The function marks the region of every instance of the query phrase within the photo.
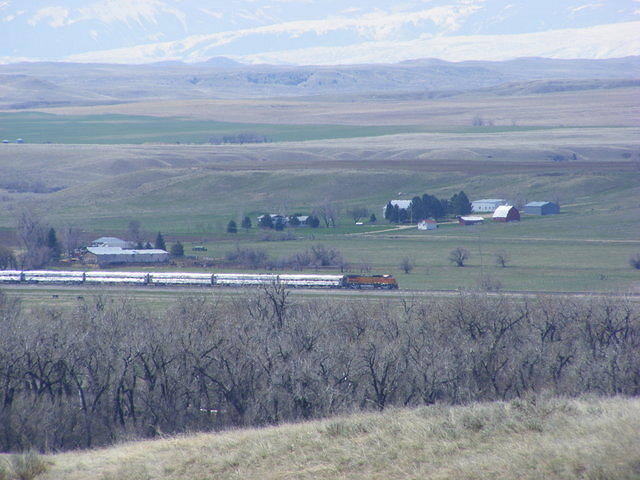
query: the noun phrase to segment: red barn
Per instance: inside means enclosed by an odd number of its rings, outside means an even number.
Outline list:
[[[492,218],[495,221],[505,222],[518,221],[520,220],[520,215],[518,210],[513,206],[508,205],[498,206],[495,211]]]

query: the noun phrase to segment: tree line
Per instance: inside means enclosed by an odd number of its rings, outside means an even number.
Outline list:
[[[130,299],[97,297],[81,299],[73,308],[22,309],[17,299],[0,295],[0,448],[5,451],[88,448],[128,439],[311,419],[360,410],[380,410],[388,407],[510,399],[541,391],[570,396],[591,393],[602,395],[640,395],[640,305],[620,298],[541,298],[520,300],[463,293],[453,298],[436,300],[404,299],[398,302],[363,300],[294,300],[284,288],[271,287],[228,299],[183,296],[167,309],[154,311]]]

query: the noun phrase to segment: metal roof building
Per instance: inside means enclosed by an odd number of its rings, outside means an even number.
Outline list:
[[[408,210],[411,204],[411,200],[392,200],[389,202],[393,207],[397,206],[399,210]],[[387,207],[388,204],[387,204],[383,206],[383,217],[385,216]]]
[[[91,242],[91,247],[118,247],[124,249],[130,248],[134,246],[134,242],[124,240],[114,237],[101,237]]]
[[[499,206],[506,205],[508,202],[504,199],[479,199],[481,200],[476,200],[471,203],[472,212],[494,212]]]
[[[484,222],[484,218],[479,216],[459,216],[458,218],[459,224],[467,226],[468,225],[472,225],[479,224]]]
[[[87,247],[88,253],[84,260],[102,265],[128,263],[159,263],[166,262],[170,256],[165,250],[155,249],[125,249],[118,247]]]
[[[514,206],[506,205],[502,205],[497,208],[493,214],[492,219],[495,221],[505,222],[518,221],[520,220],[520,215],[518,210]]]
[[[548,215],[555,214],[559,213],[559,207],[556,203],[552,202],[542,201],[534,201],[526,204],[524,208],[524,213],[528,214],[537,215]]]

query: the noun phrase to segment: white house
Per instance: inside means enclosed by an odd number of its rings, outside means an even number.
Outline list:
[[[498,207],[503,205],[507,205],[507,201],[503,199],[482,199],[471,202],[472,212],[478,213],[483,212],[494,212]]]
[[[435,220],[427,219],[419,222],[417,226],[418,230],[435,230],[438,228],[438,224]]]

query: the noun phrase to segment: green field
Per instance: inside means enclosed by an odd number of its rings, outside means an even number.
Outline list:
[[[139,115],[58,115],[33,112],[35,113],[0,113],[0,139],[7,139],[11,141],[21,138],[28,143],[85,144],[123,144],[168,143],[207,144],[214,137],[246,133],[261,135],[274,142],[316,140],[338,138],[368,137],[428,131],[473,132],[488,132],[523,131],[541,129],[546,127],[474,127],[428,128],[412,125],[401,126],[285,125],[223,122],[204,120],[196,120],[184,117],[159,117]]]
[[[403,289],[441,289],[476,288],[481,278],[492,277],[506,290],[537,291],[638,291],[640,274],[628,265],[628,258],[640,250],[640,173],[637,156],[637,128],[496,128],[484,132],[464,127],[454,129],[442,127],[441,131],[356,138],[273,143],[260,145],[0,145],[0,229],[0,240],[18,246],[11,232],[17,212],[27,208],[58,229],[70,224],[83,230],[85,240],[104,235],[127,236],[127,225],[133,220],[140,222],[145,238],[151,242],[161,230],[170,243],[181,239],[190,254],[192,245],[205,244],[216,271],[242,269],[222,262],[226,253],[237,245],[265,249],[273,260],[321,243],[339,250],[355,274],[368,267],[374,273],[393,273]],[[434,232],[420,232],[414,228],[397,229],[382,219],[382,208],[390,198],[409,198],[426,192],[445,199],[463,189],[471,199],[497,198],[559,201],[563,213],[549,217],[524,217],[521,222],[507,225],[490,223],[474,229],[446,223]],[[307,214],[328,203],[339,211],[337,228],[291,229],[294,241],[263,241],[264,233],[254,228],[261,213]],[[349,127],[268,125],[281,139],[369,135],[399,127]],[[77,117],[20,114],[30,126],[43,121],[43,135],[55,126],[72,141],[96,142],[99,128],[85,117],[78,130],[71,128]],[[132,135],[139,135],[138,128],[171,132],[170,122],[184,122],[187,133],[196,135],[195,124],[206,126],[215,122],[128,116]],[[352,207],[364,207],[379,217],[377,225],[356,226],[348,213]],[[472,253],[466,268],[453,267],[447,259],[450,250],[460,245]],[[224,232],[229,219],[240,221],[247,214],[253,221],[254,229],[234,235]],[[512,259],[507,268],[496,267],[493,256],[497,250],[506,250]],[[417,265],[410,274],[400,273],[399,262],[407,256]],[[125,128],[117,116],[98,117],[112,128]]]

